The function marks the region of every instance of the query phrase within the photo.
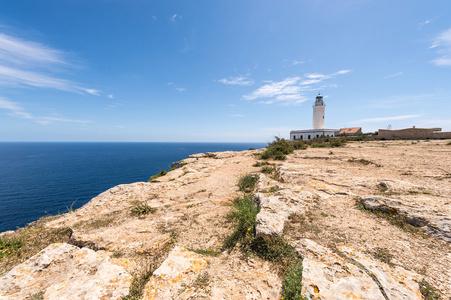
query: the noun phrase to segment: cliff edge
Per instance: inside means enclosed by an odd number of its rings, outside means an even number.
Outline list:
[[[451,299],[451,145],[446,141],[370,141],[349,143],[343,148],[313,148],[297,150],[284,161],[260,160],[260,150],[195,154],[177,163],[176,169],[151,181],[117,186],[102,193],[76,211],[41,220],[25,228],[3,234],[0,238],[0,299],[302,299],[436,299]],[[251,224],[241,218],[240,211],[253,216]],[[248,188],[238,184],[244,178],[252,183]]]

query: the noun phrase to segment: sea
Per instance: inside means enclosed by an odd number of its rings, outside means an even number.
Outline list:
[[[82,206],[99,194],[117,185],[145,181],[162,170],[169,170],[171,163],[187,158],[190,154],[223,151],[238,151],[265,147],[267,143],[112,143],[104,142],[100,143],[82,142],[0,142],[0,232],[14,230],[42,217],[66,212],[71,209],[76,209]]]

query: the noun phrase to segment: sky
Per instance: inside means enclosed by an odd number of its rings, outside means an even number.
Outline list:
[[[326,107],[325,128],[363,127],[363,132],[373,132],[379,129],[417,127],[439,127],[451,132],[451,0],[342,0],[338,1],[324,0],[198,0],[162,1],[138,0],[0,0],[0,141],[226,142],[269,142],[276,136],[288,138],[290,130],[310,129],[312,125],[312,106],[318,93],[324,96]]]

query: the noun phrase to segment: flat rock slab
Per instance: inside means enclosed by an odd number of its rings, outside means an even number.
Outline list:
[[[283,233],[284,224],[290,214],[299,213],[305,213],[307,206],[306,202],[303,200],[306,193],[302,193],[300,187],[296,188],[284,184],[270,179],[261,173],[257,185],[258,193],[255,194],[254,200],[260,208],[260,212],[256,215],[256,235],[259,236],[267,235],[272,236],[281,236]]]
[[[63,243],[50,245],[25,262],[17,266],[0,279],[0,299],[23,299],[44,292],[43,297],[47,299],[119,299],[128,294],[131,281],[131,277],[123,268],[109,263],[109,257],[102,253],[97,253],[91,249],[81,248]]]
[[[191,291],[189,288],[198,277],[200,273],[207,265],[207,260],[200,255],[180,247],[176,246],[170,253],[166,260],[163,263],[153,274],[149,281],[145,286],[143,300],[160,299],[164,300],[171,299],[183,299],[188,298]],[[185,297],[182,295],[186,293]]]
[[[302,239],[294,245],[296,250],[303,256],[302,287],[301,294],[309,300],[332,299],[340,300],[347,299],[351,299],[386,300],[375,282],[362,270],[333,253],[328,249],[319,245],[312,241],[307,239]]]
[[[417,204],[411,204],[407,201],[399,200],[376,196],[371,197],[358,197],[358,201],[367,209],[381,211],[393,214],[401,214],[405,216],[407,222],[414,226],[420,227],[427,226],[427,230],[430,235],[448,242],[451,242],[451,216],[426,207],[420,206]]]
[[[391,267],[385,263],[377,261],[365,255],[360,251],[347,246],[338,246],[337,248],[343,253],[363,265],[369,271],[376,276],[387,296],[391,300],[412,300],[416,299],[420,300],[423,299],[419,287],[418,282],[421,282],[423,278],[418,274],[404,269],[398,266]]]

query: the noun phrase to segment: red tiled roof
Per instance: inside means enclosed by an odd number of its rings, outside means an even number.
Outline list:
[[[356,133],[362,129],[362,127],[355,127],[351,128],[344,128],[340,130],[340,134],[351,134]]]

